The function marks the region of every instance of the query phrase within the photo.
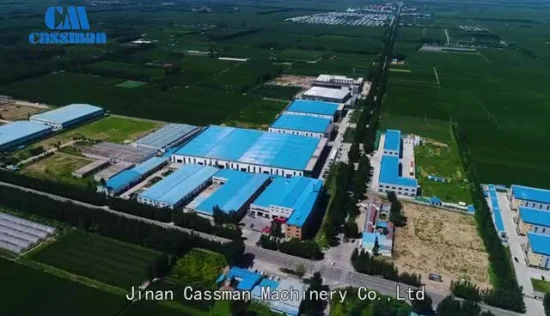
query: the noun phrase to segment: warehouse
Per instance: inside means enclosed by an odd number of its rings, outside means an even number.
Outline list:
[[[134,147],[152,149],[163,152],[167,149],[178,145],[197,134],[200,130],[198,127],[185,124],[167,124],[158,130],[138,140],[131,145]]]
[[[363,78],[354,79],[343,76],[336,75],[320,74],[314,81],[313,79],[312,85],[321,87],[332,88],[336,89],[347,88],[352,91],[352,93],[356,94],[360,92],[362,88],[364,82]]]
[[[103,142],[83,149],[82,154],[86,157],[92,159],[99,159],[108,160],[115,163],[122,162],[137,164],[155,156],[157,152],[153,149],[139,148],[108,142]]]
[[[517,185],[511,185],[510,206],[511,210],[517,210],[521,206],[533,208],[541,210],[550,211],[550,190],[529,187]]]
[[[517,225],[517,232],[521,235],[525,235],[529,232],[544,234],[550,235],[550,212],[542,210],[531,208],[519,206],[519,216],[515,217],[514,219]]]
[[[156,157],[152,157],[146,161],[139,165],[138,165],[131,169],[125,170],[106,181],[105,192],[107,195],[114,196],[120,194],[141,181],[150,175],[159,170],[168,163],[168,158]]]
[[[59,130],[74,126],[104,115],[104,111],[102,108],[88,104],[71,104],[66,106],[49,111],[37,114],[31,116],[29,120],[46,124],[54,130]]]
[[[145,204],[153,205],[158,207],[174,209],[187,203],[192,200],[195,196],[210,184],[213,176],[217,173],[219,169],[213,167],[194,164],[187,164],[146,190],[138,196],[138,202]]]
[[[526,253],[526,259],[529,266],[541,268],[546,269],[550,269],[550,235],[528,232],[527,237],[528,241],[526,245],[524,245],[524,250]]]
[[[297,135],[320,138],[330,138],[333,129],[333,125],[329,119],[310,116],[286,114],[282,114],[277,119],[269,128],[269,132],[275,132],[280,133]]]
[[[398,156],[388,155],[383,155],[381,161],[379,181],[379,187],[378,191],[381,193],[386,193],[392,191],[399,195],[414,197],[417,195],[417,180],[413,178],[409,178],[401,176],[401,168]]]
[[[18,121],[0,126],[0,151],[7,151],[29,143],[52,133],[52,129],[48,126],[40,123],[24,121]]]
[[[301,177],[283,178],[285,177],[276,177],[273,181],[266,189],[250,206],[250,214],[272,219],[279,219],[284,220],[282,230],[287,238],[301,238],[309,235],[312,215],[316,210],[318,199],[321,193],[323,184],[321,180]]]
[[[343,109],[343,105],[335,103],[317,101],[303,100],[294,100],[285,110],[282,114],[302,115],[323,118],[332,120],[331,122],[336,120],[338,115]]]
[[[401,132],[398,130],[386,130],[385,135],[383,150],[383,154],[386,155],[391,155],[399,157],[401,152]]]
[[[507,237],[502,216],[502,212],[499,205],[498,198],[496,191],[495,185],[491,184],[487,185],[488,190],[489,204],[491,208],[493,216],[493,219],[497,233],[501,239],[506,240]]]
[[[208,128],[175,152],[172,156],[172,162],[183,163],[193,163],[248,172],[287,176],[300,176],[313,173],[317,165],[318,160],[328,140],[301,136],[237,128],[216,126],[209,126]]]
[[[96,174],[94,176],[94,180],[97,182],[107,181],[107,180],[124,171],[131,168],[135,165],[133,163],[123,162],[119,162],[102,170]]]
[[[303,99],[323,101],[330,102],[345,103],[351,96],[351,92],[348,88],[339,89],[335,89],[315,86],[309,89],[302,94]]]
[[[224,213],[236,212],[240,214],[244,214],[253,200],[257,198],[259,194],[269,182],[271,176],[264,174],[254,174],[228,169],[221,169],[212,178],[212,184],[202,192],[190,203],[186,207],[187,210],[192,210],[204,215],[212,216],[215,205]]]

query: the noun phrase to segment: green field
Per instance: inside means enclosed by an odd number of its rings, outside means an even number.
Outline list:
[[[116,87],[129,88],[136,88],[142,86],[146,84],[145,82],[129,80],[127,80],[115,85]]]
[[[83,178],[76,178],[72,176],[72,172],[92,162],[92,160],[87,159],[62,153],[57,153],[49,157],[37,161],[25,166],[25,167],[22,171],[23,174],[37,178],[52,180],[54,181],[81,187],[86,188],[95,186],[90,180]]]
[[[445,121],[422,118],[418,117],[389,114],[384,114],[381,116],[380,127],[382,129],[398,129],[405,133],[411,133],[435,140],[444,143],[448,143],[452,142],[452,137],[450,125]]]
[[[153,261],[160,253],[153,250],[84,232],[74,231],[46,247],[41,249],[31,255],[31,259],[79,275],[94,279],[104,283],[127,289],[133,286],[140,286],[148,277],[148,272]]]
[[[134,141],[158,128],[162,127],[163,123],[145,120],[141,120],[123,117],[110,116],[59,135],[66,139],[71,139],[77,136],[81,136],[89,139],[121,143],[128,140]]]
[[[278,99],[283,100],[292,100],[296,94],[302,90],[302,87],[290,86],[283,86],[275,85],[265,84],[246,93],[248,94],[266,98]]]
[[[3,292],[2,304],[0,304],[0,315],[48,315],[71,316],[75,315],[84,316],[96,316],[100,315],[111,316],[116,316],[123,310],[128,303],[123,297],[109,293],[55,276],[0,258],[0,266],[3,282],[12,285],[9,290]]]
[[[287,102],[283,101],[269,100],[260,100],[254,104],[243,109],[237,113],[231,114],[223,123],[230,126],[236,126],[246,128],[257,128],[267,130],[270,124],[275,120],[275,116],[281,112],[286,106]]]
[[[546,293],[550,292],[550,282],[536,279],[531,279],[531,282],[535,291],[540,291],[538,292]]]

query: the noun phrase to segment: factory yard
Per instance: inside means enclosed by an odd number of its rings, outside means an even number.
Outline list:
[[[394,257],[396,265],[400,271],[420,273],[427,289],[440,292],[449,292],[450,281],[468,278],[482,288],[489,288],[489,264],[488,257],[481,239],[477,233],[475,221],[472,216],[410,203],[403,203],[405,214],[408,219],[406,228],[397,228],[395,235]],[[438,283],[428,279],[428,273],[436,273],[442,275],[442,282]]]

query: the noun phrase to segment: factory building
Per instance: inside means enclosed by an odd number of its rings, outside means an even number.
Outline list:
[[[488,190],[489,204],[492,211],[494,224],[499,237],[503,240],[507,240],[507,237],[502,216],[502,213],[499,204],[495,185],[490,184],[487,186]]]
[[[257,199],[251,204],[249,214],[283,221],[282,230],[287,238],[297,238],[301,239],[305,236],[309,235],[312,215],[316,210],[317,203],[322,190],[322,180],[300,177],[294,177],[290,178],[276,177],[273,181]]]
[[[309,89],[302,94],[303,99],[329,102],[344,103],[351,98],[351,92],[348,88],[336,89],[314,86]]]
[[[52,132],[52,129],[47,125],[35,122],[21,121],[17,121],[4,125],[0,126],[0,151],[7,151],[29,143],[44,137]]]
[[[281,114],[269,128],[269,132],[275,132],[280,133],[297,135],[320,138],[330,138],[333,128],[333,126],[330,119],[303,115]]]
[[[127,190],[147,177],[160,169],[168,163],[168,158],[157,157],[153,157],[131,169],[125,170],[114,176],[106,181],[105,192],[107,195],[114,196],[119,194]]]
[[[401,152],[401,132],[398,130],[386,130],[385,135],[385,137],[383,149],[383,154],[386,155],[391,155],[399,157]]]
[[[550,235],[550,212],[537,209],[519,206],[519,215],[514,218],[517,225],[517,232],[521,235],[525,235],[530,232],[541,234],[545,234]]]
[[[115,143],[103,142],[89,147],[84,148],[82,151],[83,156],[92,159],[98,159],[107,160],[113,163],[125,162],[132,164],[138,164],[156,155],[157,151],[153,149],[133,147]]]
[[[529,187],[517,185],[511,185],[510,204],[510,208],[517,211],[520,206],[533,208],[546,211],[550,211],[550,190]]]
[[[550,235],[528,232],[527,237],[528,243],[522,246],[526,254],[526,260],[528,265],[534,267],[545,269],[550,269]]]
[[[293,101],[285,110],[282,114],[302,115],[315,117],[329,119],[331,120],[331,122],[335,121],[343,109],[343,105],[337,103],[303,100],[298,100]]]
[[[312,174],[316,168],[320,156],[328,140],[296,135],[284,134],[237,128],[217,126],[210,126],[174,153],[171,158],[172,162],[189,164],[190,163],[254,173],[260,173],[290,177],[291,176],[300,176]]]
[[[402,177],[401,166],[398,156],[390,155],[383,155],[381,161],[379,181],[379,187],[378,191],[381,193],[386,193],[392,191],[399,195],[414,197],[417,195],[417,189],[418,185],[416,179],[412,178]]]
[[[158,130],[151,133],[133,143],[131,146],[139,148],[152,149],[163,152],[170,148],[181,144],[192,137],[200,131],[200,128],[191,125],[183,124],[167,124]]]
[[[200,192],[211,183],[212,177],[217,173],[219,169],[213,167],[194,164],[187,164],[146,190],[138,196],[138,202],[162,208],[167,208],[174,209],[189,202]]]
[[[356,94],[360,92],[362,88],[364,82],[364,78],[353,79],[355,78],[350,78],[343,76],[336,75],[320,74],[314,81],[313,79],[312,85],[314,86],[338,89],[346,88],[352,91],[352,93]]]
[[[49,111],[33,115],[30,117],[30,121],[42,123],[48,125],[54,130],[59,130],[71,127],[104,115],[104,111],[102,108],[88,104],[72,104]]]
[[[225,213],[234,212],[244,215],[251,202],[257,198],[270,181],[270,176],[265,174],[254,174],[228,169],[221,169],[212,177],[210,186],[206,188],[192,201],[184,208],[191,210],[203,215],[212,216],[214,208],[216,206]]]

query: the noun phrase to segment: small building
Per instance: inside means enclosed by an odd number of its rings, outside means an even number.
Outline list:
[[[312,85],[315,86],[338,89],[346,88],[352,91],[353,95],[359,93],[363,87],[364,79],[360,77],[356,79],[343,76],[336,75],[320,74],[314,81],[313,79]]]
[[[524,246],[524,250],[526,253],[526,258],[528,266],[536,267],[544,269],[550,269],[550,235],[527,232],[527,238],[528,242]]]
[[[83,178],[89,175],[106,166],[109,165],[109,161],[100,159],[90,163],[78,169],[73,172],[72,173],[73,176],[79,178]]]
[[[276,177],[273,181],[257,199],[250,205],[250,214],[272,219],[279,219],[284,221],[282,228],[286,238],[296,238],[301,239],[310,233],[312,214],[316,212],[317,205],[322,189],[322,181],[317,179],[298,177],[286,178],[280,177]]]
[[[301,115],[330,119],[332,123],[336,119],[343,109],[343,105],[337,103],[316,101],[304,100],[297,99],[288,105],[283,114]]]
[[[351,98],[351,92],[348,88],[337,89],[329,88],[314,86],[309,89],[302,94],[302,99],[313,100],[331,102],[344,103]]]
[[[488,195],[491,209],[493,214],[493,218],[496,230],[498,234],[501,239],[506,240],[507,238],[501,211],[499,204],[495,186],[492,184],[488,184]]]
[[[333,129],[333,126],[330,119],[317,117],[300,115],[282,114],[276,120],[269,128],[270,132],[299,135],[318,138],[329,138]]]
[[[398,130],[394,130],[388,129],[390,130],[386,130],[385,135],[383,150],[383,154],[386,155],[391,155],[399,157],[401,152],[401,132]]]
[[[71,127],[104,115],[104,111],[102,108],[88,104],[72,104],[49,111],[33,115],[30,117],[30,121],[39,122],[48,125],[54,130],[59,130]]]
[[[383,193],[391,192],[392,191],[399,195],[414,197],[417,195],[418,184],[416,179],[404,177],[402,175],[399,159],[397,156],[391,155],[383,155],[381,160],[378,192]]]
[[[545,234],[550,235],[550,212],[537,209],[519,206],[519,215],[514,218],[517,225],[517,232],[521,235],[525,235],[530,232],[541,234]]]
[[[141,203],[155,206],[161,208],[167,208],[174,209],[183,205],[189,202],[200,192],[211,183],[212,177],[217,173],[219,169],[213,167],[194,164],[182,165],[182,167],[151,187],[139,194],[137,201]]]
[[[287,278],[277,281],[264,278],[258,285],[253,288],[252,293],[252,298],[259,301],[261,303],[266,305],[273,311],[279,314],[290,316],[299,316],[299,309],[302,299],[302,294],[307,290],[307,286],[298,279],[291,278]],[[274,293],[271,300],[263,300],[262,291],[267,292],[268,288],[272,293],[276,292],[281,293],[292,293],[296,291],[300,295],[289,295],[289,297],[284,297],[280,295],[276,298]]]
[[[168,163],[168,158],[157,157],[153,157],[129,170],[125,170],[106,181],[105,192],[107,195],[114,196],[120,194],[141,181],[150,175],[159,170]]]
[[[98,182],[106,181],[125,170],[132,168],[134,165],[133,163],[123,162],[119,162],[102,170],[96,174],[94,175],[94,179],[97,183]]]
[[[143,137],[132,144],[131,146],[141,148],[152,149],[163,152],[167,149],[181,144],[195,135],[200,132],[200,128],[191,125],[183,124],[167,124],[161,128]]]
[[[373,248],[378,241],[378,253],[383,256],[391,257],[393,248],[393,240],[384,235],[379,232],[373,232],[371,233],[367,232],[363,232],[360,244],[363,249],[371,254],[373,253]]]
[[[0,126],[0,151],[8,151],[27,144],[42,138],[52,133],[52,129],[48,126],[41,123],[25,121],[17,121]]]
[[[517,211],[520,206],[533,208],[541,210],[550,211],[550,190],[517,185],[511,185],[510,204],[510,208]]]
[[[110,161],[112,163],[126,162],[127,163],[138,164],[153,157],[157,154],[157,151],[153,149],[139,148],[108,142],[103,142],[83,149],[82,153],[85,157],[93,159],[101,159]]]
[[[231,267],[228,271],[221,274],[216,281],[216,285],[217,284],[221,286],[224,282],[226,286],[233,287],[238,290],[243,291],[252,291],[255,286],[259,283],[262,278],[262,275],[249,270],[237,267]],[[230,284],[234,282],[237,284]]]

